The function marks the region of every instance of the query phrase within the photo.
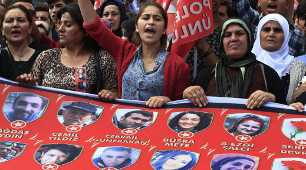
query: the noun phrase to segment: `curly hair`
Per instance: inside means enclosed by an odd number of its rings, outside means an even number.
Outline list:
[[[240,118],[236,119],[236,120],[232,127],[227,130],[230,133],[236,132],[237,128],[239,125],[240,124],[246,121],[250,120],[260,123],[260,129],[256,132],[255,133],[250,135],[251,137],[252,135],[252,137],[257,135],[261,133],[262,133],[264,125],[264,120],[258,116],[250,114],[248,114]]]
[[[179,126],[178,123],[181,118],[182,117],[187,114],[194,114],[200,117],[200,121],[197,126],[194,127],[194,129],[200,131],[206,129],[211,123],[213,114],[203,112],[195,111],[184,111],[175,116],[174,118],[169,121],[169,124],[170,128],[178,127]]]

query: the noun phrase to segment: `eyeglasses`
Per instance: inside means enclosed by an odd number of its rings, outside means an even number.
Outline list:
[[[36,11],[32,9],[28,9],[28,10],[31,15],[31,16],[36,17]]]

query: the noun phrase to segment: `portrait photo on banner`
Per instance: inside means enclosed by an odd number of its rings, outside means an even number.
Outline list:
[[[187,132],[197,133],[202,131],[208,128],[211,124],[213,120],[213,114],[211,113],[197,111],[193,111],[191,110],[189,111],[175,112],[171,114],[168,120],[168,125],[174,132],[179,133],[189,131]]]
[[[297,170],[301,170],[306,169],[306,159],[298,158],[278,158],[274,159],[271,170],[291,170],[289,169]]]
[[[243,135],[247,135],[253,137],[257,136],[265,132],[269,127],[270,121],[270,117],[249,113],[238,113],[234,114],[228,114],[225,121],[224,126],[225,130],[229,133],[234,136]]]
[[[92,157],[92,161],[97,167],[101,169],[106,168],[111,168],[122,169],[132,165],[138,160],[142,150],[138,149],[120,146],[112,146],[110,147],[99,147],[95,152]]]
[[[294,141],[301,140],[306,140],[306,118],[290,118],[288,119],[284,119],[281,130],[284,135],[290,139]]]
[[[56,143],[58,144],[45,144],[40,146],[37,150],[34,155],[35,161],[42,165],[52,164],[61,165],[63,165],[69,163],[77,159],[80,155],[83,149],[83,147],[81,146],[66,144],[60,143]]]
[[[159,112],[152,112],[144,110],[138,109],[117,109],[113,117],[113,124],[118,128],[122,130],[128,128],[137,129],[135,130],[140,130],[150,126],[154,123],[157,117],[158,113]]]
[[[255,170],[258,168],[260,159],[261,158],[253,156],[241,154],[215,154],[213,158],[211,164],[211,169],[214,170],[227,170],[236,169],[251,170]]]
[[[84,127],[94,123],[99,119],[102,113],[103,109],[103,107],[86,102],[74,101],[63,101],[61,105],[57,114],[59,122],[66,127],[72,125],[77,125],[81,127]]]
[[[17,120],[21,120],[27,123],[31,122],[43,116],[47,109],[49,101],[50,100],[44,97],[33,93],[27,92],[10,92],[12,93],[8,93],[7,97],[2,109],[3,109],[4,116],[6,117],[8,121],[12,122]]]
[[[195,167],[199,159],[200,154],[192,152],[180,150],[164,150],[160,151],[156,151],[152,157],[151,162],[152,167],[156,170],[163,170],[167,169],[176,170],[187,170],[191,169]]]
[[[16,142],[8,141],[0,141],[0,163],[8,161],[17,157],[22,154],[22,153],[26,147],[26,144]]]

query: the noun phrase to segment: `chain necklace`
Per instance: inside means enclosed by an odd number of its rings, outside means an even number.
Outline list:
[[[29,50],[30,52],[30,48],[27,46],[24,48],[28,48],[26,51],[20,54],[19,55],[14,52],[11,50],[12,53],[19,58],[19,61],[22,61],[22,59],[26,53],[28,53]],[[23,49],[22,51],[24,51]]]

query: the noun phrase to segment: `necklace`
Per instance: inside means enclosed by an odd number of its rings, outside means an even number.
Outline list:
[[[20,54],[19,55],[15,53],[15,52],[11,50],[12,53],[19,58],[19,61],[22,61],[22,59],[27,52],[28,54],[28,52],[30,49],[28,46],[24,48],[28,48],[25,52],[23,48],[22,52],[23,50],[24,52]]]

